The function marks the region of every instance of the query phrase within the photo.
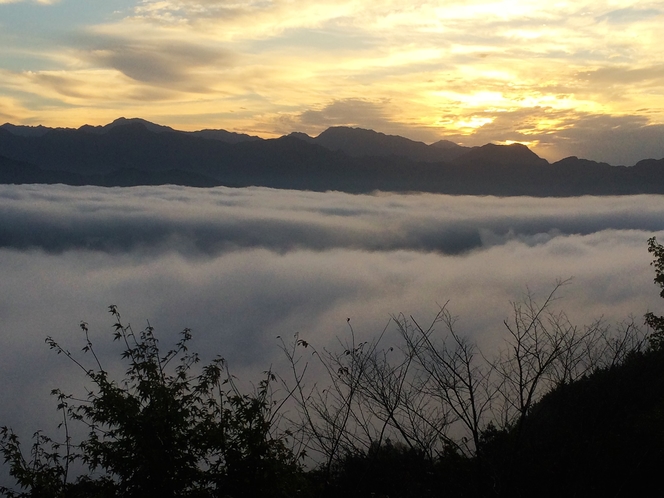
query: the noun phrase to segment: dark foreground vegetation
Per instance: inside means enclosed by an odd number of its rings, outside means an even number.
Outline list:
[[[383,335],[370,342],[356,342],[353,330],[337,350],[319,350],[300,336],[280,343],[291,368],[289,374],[268,371],[253,390],[242,391],[221,357],[202,367],[196,354],[188,351],[191,334],[187,329],[173,349],[162,351],[151,327],[137,333],[123,323],[115,306],[109,307],[127,371],[119,380],[112,377],[97,356],[85,323],[80,324],[85,340],[82,355],[73,354],[48,337],[47,344],[82,370],[87,394],[80,397],[54,390],[62,422],[57,439],[36,432],[30,449],[25,449],[10,428],[1,428],[0,449],[16,483],[16,489],[0,489],[8,497],[323,497],[628,496],[651,494],[658,487],[664,462],[664,317],[648,313],[645,318],[648,334],[633,320],[612,328],[599,321],[579,328],[551,306],[562,281],[542,303],[529,297],[513,305],[513,315],[506,322],[507,338],[499,352],[490,357],[456,331],[454,318],[444,306],[431,325],[423,328],[412,317],[394,316],[392,322],[400,334],[399,344],[385,347]],[[664,248],[651,238],[648,250],[654,255],[655,283],[664,289]],[[308,379],[315,368],[317,384]]]

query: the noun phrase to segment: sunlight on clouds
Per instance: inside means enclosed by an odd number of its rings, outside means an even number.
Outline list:
[[[370,53],[363,57],[349,58],[338,61],[342,66],[354,71],[367,72],[375,68],[392,68],[398,73],[398,67],[416,65],[421,62],[438,61],[444,56],[440,50],[434,49],[402,48],[395,48],[373,56]]]
[[[522,141],[506,140],[504,141],[496,141],[495,143],[499,145],[506,145],[521,144],[526,146],[527,147],[532,149],[537,147],[539,145],[539,141],[538,140],[532,141]]]
[[[490,17],[502,19],[518,16],[523,17],[536,15],[541,11],[544,4],[536,0],[525,1],[521,0],[515,0],[491,1],[482,0],[461,2],[460,1],[448,3],[435,9],[436,14],[442,19],[471,19],[475,20],[479,17]]]
[[[151,23],[181,24],[195,28],[197,34],[205,36],[213,35],[220,40],[237,40],[264,39],[279,35],[286,30],[303,27],[315,27],[326,21],[353,15],[357,11],[352,0],[333,2],[313,2],[309,0],[285,0],[230,2],[213,0],[205,2],[182,0],[169,1],[146,2],[135,9],[135,16],[130,20]]]
[[[12,120],[16,120],[26,112],[25,108],[21,105],[17,99],[0,95],[0,122],[11,122]],[[2,75],[2,71],[0,71],[0,78]]]
[[[474,129],[479,128],[494,121],[492,118],[479,116],[473,116],[468,120],[461,120],[454,123],[454,127],[460,130],[464,130],[469,128]]]
[[[13,114],[12,121],[19,115],[24,121],[39,125],[44,119],[56,126],[69,126],[77,127],[83,124],[105,124],[118,117],[118,109],[122,109],[123,114],[159,120],[159,117],[174,112],[186,115],[193,112],[204,114],[210,111],[211,106],[210,101],[196,100],[196,95],[165,89],[150,87],[135,82],[118,71],[91,69],[91,70],[26,72],[18,74],[5,72],[0,74],[3,78],[3,85],[16,91],[38,94],[54,102],[59,102],[59,105],[45,105],[36,116],[17,98],[13,100],[14,106],[2,105],[2,109]],[[167,102],[169,107],[161,110],[153,107],[154,103]],[[97,102],[94,108],[85,104],[91,101]],[[68,118],[64,119],[63,108],[67,109]]]
[[[444,91],[433,92],[433,96],[440,97],[462,104],[465,106],[478,107],[484,107],[500,105],[505,103],[505,99],[501,92],[481,91],[470,94],[455,93]]]
[[[664,123],[664,73],[659,69],[664,56],[663,8],[661,1],[610,0],[543,3],[538,0],[454,0],[450,1],[362,0],[144,0],[121,8],[102,22],[59,29],[69,35],[56,39],[50,53],[40,47],[22,72],[3,71],[0,93],[10,94],[19,104],[4,112],[19,121],[41,116],[51,119],[60,111],[57,122],[79,127],[81,115],[127,114],[170,118],[169,124],[186,123],[188,129],[211,127],[250,130],[268,137],[298,129],[300,116],[339,101],[352,102],[368,97],[382,106],[385,116],[354,117],[348,124],[434,140],[457,132],[483,138],[487,129],[499,134],[494,141],[522,140],[528,134],[554,133],[574,126],[537,110],[546,109],[613,116],[640,114],[652,123]],[[32,47],[15,44],[7,48],[15,57],[26,57]],[[522,110],[534,110],[527,122],[507,120]]]
[[[95,70],[61,71],[46,71],[34,72],[30,71],[18,74],[14,74],[4,81],[4,84],[26,92],[32,92],[42,95],[47,98],[58,99],[65,104],[74,105],[83,105],[92,100],[103,104],[125,100],[136,89],[129,79],[117,71],[93,69]]]
[[[508,37],[512,38],[516,38],[525,40],[529,42],[535,39],[543,37],[545,35],[540,31],[526,30],[520,29],[508,31],[504,34]]]

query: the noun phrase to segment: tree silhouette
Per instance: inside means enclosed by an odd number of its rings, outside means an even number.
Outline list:
[[[655,274],[654,283],[661,287],[660,296],[664,298],[664,246],[658,243],[655,237],[648,239],[648,251],[653,254],[654,258],[651,264],[655,269]],[[649,311],[645,316],[645,322],[653,331],[650,337],[650,342],[653,348],[660,350],[664,348],[664,316],[656,315]]]
[[[28,460],[23,455],[18,437],[6,426],[0,435],[0,449],[17,483],[24,491],[18,492],[4,488],[0,490],[10,497],[51,496],[194,497],[233,496],[289,496],[300,472],[295,457],[285,444],[284,435],[277,432],[271,383],[276,377],[269,371],[252,394],[242,394],[235,385],[224,360],[220,357],[198,369],[199,355],[187,351],[192,332],[186,328],[173,349],[162,353],[151,325],[136,335],[130,326],[124,326],[116,306],[110,306],[109,310],[115,320],[114,340],[123,344],[122,360],[128,365],[123,379],[113,379],[101,362],[90,339],[87,324],[81,323],[85,338],[84,353],[92,357],[92,369],[50,337],[45,340],[52,350],[67,357],[82,370],[89,384],[85,400],[55,390],[66,434],[65,443],[59,444],[38,432]],[[68,425],[72,420],[87,426],[87,437],[76,445],[70,439]],[[88,472],[71,481],[68,468],[75,461],[81,461]]]

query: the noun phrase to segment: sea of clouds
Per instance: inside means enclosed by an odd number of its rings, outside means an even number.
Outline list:
[[[285,368],[277,337],[291,338],[296,333],[319,348],[332,347],[349,333],[348,317],[359,340],[375,338],[387,325],[386,344],[397,339],[389,317],[402,312],[426,324],[445,303],[458,320],[457,331],[475,338],[486,350],[500,346],[512,305],[528,292],[543,300],[558,280],[573,279],[559,291],[555,306],[565,311],[574,323],[587,324],[599,318],[612,325],[634,315],[640,324],[645,311],[663,312],[645,241],[654,234],[664,241],[664,196],[552,198],[378,194],[358,195],[247,188],[199,189],[173,186],[124,188],[1,185],[0,190],[0,362],[1,388],[0,425],[10,425],[23,435],[40,428],[53,433],[59,421],[50,389],[80,390],[82,372],[64,357],[48,350],[43,338],[51,336],[77,356],[84,345],[79,322],[86,321],[103,363],[114,365],[121,347],[111,342],[113,321],[106,307],[117,304],[124,321],[139,331],[150,321],[165,348],[173,344],[184,327],[193,329],[193,347],[206,361],[218,354],[226,358],[237,377],[258,378],[267,368]]]

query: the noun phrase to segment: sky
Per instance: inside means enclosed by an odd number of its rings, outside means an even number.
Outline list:
[[[118,117],[138,117],[183,130],[218,128],[270,138],[300,130],[314,136],[331,126],[356,126],[431,143],[444,138],[465,145],[522,142],[550,161],[572,155],[615,164],[632,165],[641,158],[664,158],[664,1],[588,0],[542,2],[538,0],[457,0],[439,1],[379,0],[117,0],[97,3],[86,0],[0,0],[0,123],[70,127],[105,124]]]
[[[203,363],[222,355],[240,381],[258,380],[269,367],[285,377],[287,370],[277,336],[289,341],[296,333],[319,350],[337,348],[349,335],[349,318],[359,342],[374,339],[386,328],[385,347],[398,345],[396,327],[389,320],[400,312],[426,325],[444,304],[457,319],[456,332],[478,343],[489,358],[504,346],[505,320],[510,318],[513,304],[531,293],[540,303],[559,280],[573,279],[559,291],[553,309],[565,312],[577,328],[600,320],[614,333],[631,315],[639,326],[646,311],[663,314],[664,305],[654,281],[646,240],[653,235],[664,241],[664,196],[551,198],[446,196],[430,194],[391,194],[359,195],[250,188],[200,189],[174,186],[121,188],[75,187],[60,185],[0,185],[0,379],[0,425],[10,425],[25,441],[38,428],[55,437],[59,420],[52,388],[84,397],[81,370],[43,343],[49,335],[88,366],[92,359],[81,352],[84,340],[79,324],[86,321],[101,361],[110,372],[118,372],[119,345],[112,342],[113,321],[106,308],[116,304],[124,320],[138,332],[150,322],[164,349],[174,344],[184,327],[192,330],[191,350],[201,352]],[[0,465],[0,485],[7,470]]]

